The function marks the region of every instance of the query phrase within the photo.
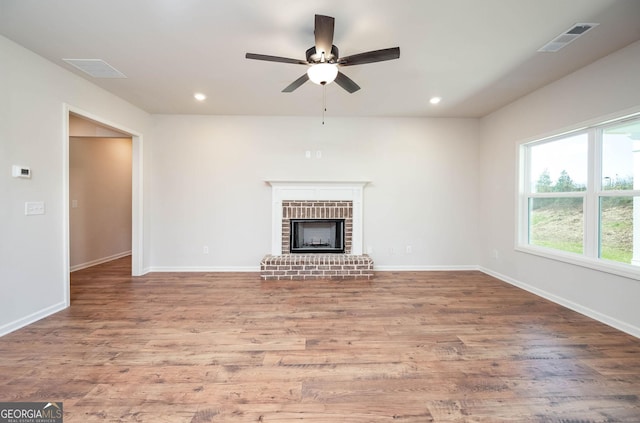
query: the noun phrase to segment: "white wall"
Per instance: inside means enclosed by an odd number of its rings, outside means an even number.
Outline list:
[[[153,247],[151,261],[152,270],[256,270],[262,257],[270,251],[271,233],[271,189],[264,180],[370,180],[364,191],[364,246],[373,249],[371,254],[378,269],[420,269],[464,267],[477,263],[478,120],[474,119],[327,118],[323,127],[320,117],[226,117],[201,116],[154,116],[151,205]],[[305,159],[306,150],[312,151],[312,159]],[[406,254],[406,245],[412,246],[413,253]],[[203,254],[204,245],[209,246],[209,254]],[[321,151],[322,158],[316,159],[316,151]]]
[[[64,212],[67,205],[63,204],[65,150],[67,141],[64,136],[65,130],[64,103],[141,133],[146,134],[150,120],[147,114],[101,89],[0,36],[0,197],[2,204],[0,208],[0,334],[8,332],[65,307],[67,299],[68,264],[63,261],[65,232]],[[24,216],[24,204],[28,201],[45,201],[46,215]],[[15,179],[10,176],[12,164],[30,166],[33,174],[32,179]],[[145,237],[147,248],[149,240]]]
[[[625,48],[521,99],[483,119],[481,123],[481,210],[480,219],[482,223],[480,261],[482,266],[497,276],[555,300],[640,337],[640,308],[637,303],[640,293],[640,281],[617,276],[515,251],[515,235],[517,163],[517,144],[522,141],[564,130],[580,127],[582,123],[632,110],[640,111],[640,41]],[[498,250],[498,259],[491,258],[494,250]]]

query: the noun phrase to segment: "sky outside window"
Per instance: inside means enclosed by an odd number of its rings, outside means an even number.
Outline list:
[[[576,185],[586,186],[587,182],[588,162],[588,136],[585,132],[565,138],[533,146],[530,150],[531,164],[531,192],[536,192],[536,185],[541,175],[547,170],[552,183],[555,184],[563,170],[567,173]]]

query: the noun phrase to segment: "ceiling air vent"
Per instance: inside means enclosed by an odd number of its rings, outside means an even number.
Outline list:
[[[538,52],[556,52],[582,35],[599,24],[597,23],[576,23],[573,27],[559,35],[538,50]]]
[[[101,59],[62,59],[63,61],[86,73],[95,78],[126,78],[125,75]]]

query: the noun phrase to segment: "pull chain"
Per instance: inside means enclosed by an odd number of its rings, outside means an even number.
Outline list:
[[[327,109],[326,108],[326,84],[323,84],[323,102],[322,121],[323,126],[325,123],[325,113]]]
[[[327,84],[323,85],[323,102],[322,109],[323,107],[322,114],[322,125],[326,124],[325,123],[326,102],[326,85]]]

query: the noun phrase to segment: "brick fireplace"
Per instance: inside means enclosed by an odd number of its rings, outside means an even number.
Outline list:
[[[291,224],[291,219],[344,219],[345,223],[344,240],[344,254],[350,254],[351,250],[353,226],[353,201],[326,201],[319,200],[315,201],[282,201],[282,223],[281,227],[282,239],[282,245],[281,254],[290,254]]]
[[[367,182],[335,182],[267,181],[272,187],[272,253],[264,257],[261,263],[261,276],[264,280],[299,279],[320,279],[371,278],[373,274],[373,262],[369,256],[362,254],[363,245],[362,234],[362,205],[363,189]],[[299,219],[337,219],[344,220],[344,253],[330,254],[290,254],[291,221]]]

